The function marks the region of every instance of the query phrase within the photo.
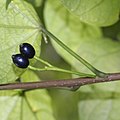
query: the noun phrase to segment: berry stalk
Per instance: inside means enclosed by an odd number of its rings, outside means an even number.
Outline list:
[[[44,64],[45,65],[47,65],[43,68],[38,68],[31,66],[29,66],[30,69],[38,71],[57,71],[66,73],[73,74],[83,77],[95,77],[95,75],[89,74],[84,73],[80,72],[67,70],[60,68],[57,67],[52,65],[46,61],[42,59],[37,57],[38,56],[33,57],[38,61]]]
[[[54,71],[66,73],[70,74],[74,74],[82,77],[96,77],[94,75],[82,73],[74,71],[71,71],[63,69],[57,67],[51,66],[53,67],[49,67],[45,66],[44,68],[37,68],[32,66],[28,66],[29,69],[37,71],[42,71],[40,72],[45,71]]]

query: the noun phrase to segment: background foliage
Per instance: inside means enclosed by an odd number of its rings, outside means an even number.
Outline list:
[[[6,0],[4,1],[0,1],[0,32],[0,59],[0,83],[4,83],[15,82],[19,77],[22,82],[45,80],[68,78],[77,77],[66,74],[55,72],[34,73],[31,71],[24,71],[14,66],[11,59],[11,55],[14,54],[19,53],[19,44],[24,42],[28,42],[34,45],[38,57],[40,53],[41,58],[43,58],[57,66],[61,67],[65,69],[75,69],[84,72],[89,73],[86,67],[85,67],[78,62],[55,43],[51,39],[51,42],[48,38],[48,44],[45,43],[41,36],[41,33],[39,27],[41,23],[50,31],[73,50],[88,61],[97,68],[106,72],[120,72],[120,59],[119,61],[120,55],[120,41],[120,22],[119,18],[120,8],[120,1],[118,0],[114,1],[110,0],[65,0],[23,0]],[[3,120],[11,120],[15,119],[17,120],[21,119],[26,120],[26,119],[35,120],[49,120],[95,120],[119,120],[120,108],[120,100],[119,102],[120,94],[120,82],[114,82],[112,83],[107,83],[95,85],[91,85],[82,87],[77,91],[75,92],[64,90],[55,89],[47,90],[42,90],[22,91],[18,90],[10,91],[1,91],[0,94],[0,117]],[[37,62],[35,65],[38,67],[42,65]],[[35,61],[31,59],[31,65],[33,65]]]

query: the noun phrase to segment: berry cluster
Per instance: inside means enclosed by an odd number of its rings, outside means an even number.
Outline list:
[[[33,46],[28,43],[22,43],[22,45],[21,43],[19,47],[20,51],[21,54],[18,54],[12,55],[12,58],[13,62],[17,67],[22,68],[27,68],[29,64],[29,59],[33,58],[35,54],[35,48],[34,50]]]

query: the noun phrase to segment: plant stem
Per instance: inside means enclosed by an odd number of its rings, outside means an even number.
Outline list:
[[[66,73],[78,75],[82,77],[96,77],[94,75],[82,73],[79,72],[66,70],[59,68],[52,66],[54,67],[47,67],[47,66],[44,68],[38,68],[31,66],[29,66],[29,69],[37,71],[57,71]]]
[[[45,68],[37,68],[32,66],[28,66],[29,69],[37,71],[57,71],[66,73],[73,74],[83,77],[95,77],[95,75],[87,74],[74,71],[71,71],[59,68],[54,66],[49,66],[51,67],[47,66],[49,67],[45,66]]]
[[[32,82],[18,83],[0,84],[0,90],[6,90],[21,89],[28,90],[35,89],[54,88],[63,88],[67,87],[70,88],[74,88],[79,86],[80,87],[86,85],[97,83],[108,82],[116,81],[120,81],[120,73],[112,73],[107,75],[109,76],[105,78],[98,78],[100,77],[92,78],[76,78],[72,79],[60,80],[52,80],[44,81]]]
[[[71,71],[63,69],[57,67],[52,65],[46,61],[42,59],[37,57],[36,55],[34,58],[44,64],[48,66],[49,67],[42,68],[44,69],[37,68],[38,72],[39,71],[41,70],[44,71],[48,71],[49,70],[62,72],[66,73],[80,75],[78,76],[85,77],[95,77],[95,75],[83,73],[75,71]],[[36,68],[32,68],[35,70]]]
[[[101,71],[100,71],[94,67],[89,63],[77,54],[68,47],[56,37],[51,33],[43,27],[41,25],[40,27],[42,31],[43,32],[49,37],[56,41],[57,43],[69,53],[78,60],[90,70],[95,74],[100,77],[106,77],[107,75],[107,74]]]
[[[34,58],[40,62],[48,66],[45,66],[45,68],[38,68],[31,66],[27,66],[30,68],[28,69],[39,71],[57,71],[66,73],[78,75],[82,77],[95,77],[95,75],[83,73],[79,72],[73,71],[62,69],[52,65],[46,61],[45,61],[42,59],[35,56]]]
[[[34,56],[35,59],[46,65],[50,67],[54,66],[52,65],[46,61],[42,59],[37,57],[38,56]]]

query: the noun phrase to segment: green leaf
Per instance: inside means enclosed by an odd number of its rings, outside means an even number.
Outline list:
[[[53,104],[54,113],[56,117],[57,120],[78,120],[79,118],[78,112],[77,101],[77,97],[78,99],[77,94],[77,92],[73,92],[72,90],[72,92],[67,90],[63,90],[62,88],[62,90],[58,89],[54,90],[54,89],[50,91],[52,95],[51,94],[52,98]]]
[[[13,54],[17,54],[20,53],[19,50],[19,45],[24,42],[27,42],[31,44],[35,47],[36,53],[36,55],[39,55],[39,48],[41,40],[41,36],[38,28],[40,23],[39,19],[36,13],[31,5],[27,3],[23,0],[14,0],[10,2],[7,11],[6,8],[6,0],[2,1],[0,1],[0,7],[1,11],[0,18],[0,44],[0,67],[0,83],[9,82],[15,81],[24,71],[25,70],[20,69],[13,65],[13,63],[11,57]]]
[[[120,108],[119,93],[116,95],[118,97],[115,97],[115,94],[114,93],[110,95],[109,96],[109,92],[106,92],[106,98],[104,93],[103,91],[98,93],[96,92],[97,93],[92,93],[86,94],[90,97],[86,97],[86,98],[81,100],[78,105],[79,119],[80,120],[112,120],[116,119],[114,120],[119,120],[120,109],[118,108]],[[91,96],[94,95],[94,97]]]
[[[42,2],[42,0],[25,0],[30,3],[34,6],[36,7],[40,7]]]
[[[76,15],[79,16],[80,20],[86,23],[87,23],[99,26],[106,26],[114,24],[115,22],[119,20],[120,6],[120,1],[118,0],[73,0],[75,1],[71,0],[60,0],[66,8],[72,12]]]
[[[50,31],[69,47],[77,53],[84,58],[94,66],[99,69],[106,72],[119,72],[120,70],[120,59],[119,61],[120,55],[120,42],[104,37],[102,34],[101,28],[83,23],[78,20],[78,18],[72,15],[60,5],[60,3],[56,1],[49,0],[46,6],[45,11],[45,18],[48,29]],[[72,97],[76,100],[78,96],[78,101],[79,119],[82,120],[111,120],[115,118],[119,120],[119,115],[120,113],[119,108],[119,103],[120,105],[119,99],[120,83],[118,82],[113,82],[109,83],[105,83],[93,85],[85,86],[81,87],[77,93],[76,97]],[[87,73],[89,72],[86,67],[85,67],[72,57],[54,42],[54,40],[51,40],[52,43],[54,47],[61,56],[68,62],[72,65],[72,67],[80,71],[83,71]]]
[[[0,91],[0,105],[1,107],[0,112],[0,116],[2,119],[3,120],[36,120],[47,120],[47,119],[51,120],[55,120],[53,114],[51,103],[51,99],[46,90],[30,90],[32,91],[27,91],[23,93],[21,92],[23,91]],[[38,81],[39,79],[34,73],[30,71],[26,71],[22,76],[21,80],[25,82],[30,81]]]
[[[55,35],[63,42],[69,47],[77,53],[84,58],[94,66],[99,69],[105,72],[119,72],[120,70],[119,63],[120,65],[120,59],[119,61],[120,56],[120,52],[119,51],[120,49],[119,44],[120,46],[120,42],[117,42],[107,38],[104,38],[102,35],[101,29],[99,27],[91,26],[81,22],[78,21],[80,20],[75,19],[75,17],[70,14],[61,6],[59,2],[52,2],[49,0],[45,10],[46,23],[49,30]],[[79,71],[89,73],[87,72],[91,72],[89,70],[70,55],[52,40],[51,40],[53,44],[54,47],[61,56],[72,65],[72,67],[78,70]],[[109,84],[107,83],[97,85],[93,85],[96,89],[97,90],[105,90],[114,91],[114,88],[118,86],[119,88],[119,85],[114,82]],[[54,21],[53,19],[54,16]]]
[[[119,47],[120,43],[118,42],[112,41],[111,39],[105,38],[102,35],[101,29],[99,27],[91,26],[87,24],[80,22],[79,21],[75,16],[73,16],[66,11],[60,4],[61,3],[53,2],[48,2],[48,3],[45,10],[45,14],[46,22],[48,29],[49,30],[55,35],[63,42],[69,47],[92,64],[93,65],[99,69],[104,71],[107,72],[115,72],[120,71],[119,65],[120,63],[119,59],[120,55],[119,51],[120,49]],[[82,65],[64,50],[55,43],[54,40],[51,40],[53,44],[53,45],[59,54],[72,65],[72,66],[81,71],[82,70],[88,72],[87,69],[87,68]],[[109,59],[109,64],[108,62]]]

